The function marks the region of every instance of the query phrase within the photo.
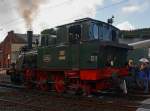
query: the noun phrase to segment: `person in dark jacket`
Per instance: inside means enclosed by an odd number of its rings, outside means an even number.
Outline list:
[[[144,92],[147,93],[149,92],[149,79],[150,73],[149,62],[142,62],[140,66],[140,70],[143,72],[144,80]]]

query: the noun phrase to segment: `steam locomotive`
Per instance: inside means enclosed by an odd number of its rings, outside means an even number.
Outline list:
[[[81,92],[87,95],[91,93],[96,92],[113,87],[114,82],[112,78],[117,77],[122,78],[128,75],[128,70],[126,66],[127,57],[127,53],[130,48],[128,45],[118,43],[118,39],[121,33],[120,30],[108,23],[107,23],[89,18],[85,18],[83,19],[77,20],[72,23],[67,24],[59,26],[55,28],[43,31],[41,35],[41,45],[35,48],[32,48],[32,31],[28,31],[27,35],[29,40],[27,48],[22,50],[15,65],[12,66],[10,73],[12,82],[14,83],[23,84],[29,88],[38,88],[45,91],[48,90],[54,90],[59,93],[67,92],[71,91],[72,92],[77,93]]]

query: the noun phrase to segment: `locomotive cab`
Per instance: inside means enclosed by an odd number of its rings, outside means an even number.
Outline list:
[[[110,24],[100,21],[89,18],[85,18],[85,19],[76,20],[75,22],[59,26],[56,28],[55,33],[55,43],[52,43],[52,41],[50,41],[46,43],[46,47],[42,47],[38,49],[39,54],[38,55],[38,68],[43,69],[51,70],[56,69],[63,71],[64,70],[76,70],[80,71],[88,69],[98,71],[110,66],[112,67],[119,68],[123,67],[126,62],[126,58],[127,52],[129,47],[127,45],[121,44],[117,41],[120,35],[120,30]],[[42,33],[51,35],[49,37],[54,34],[54,32],[50,29],[42,32]],[[45,57],[47,59],[48,57],[48,61],[45,61]],[[112,76],[110,74],[108,77]]]
[[[77,40],[82,42],[87,41],[94,41],[92,40],[101,41],[107,41],[118,42],[118,38],[120,35],[120,30],[115,27],[111,25],[100,21],[94,20],[90,18],[86,18],[84,19],[76,20],[75,23],[70,24],[66,25],[66,26],[68,30],[67,33],[68,31],[68,35],[69,41],[71,37],[69,36],[73,35],[74,39],[78,38]],[[71,32],[72,30],[73,32],[73,33]]]
[[[64,69],[62,68],[71,69],[82,69],[86,68],[93,69],[97,69],[108,66],[110,64],[116,67],[120,67],[124,65],[126,61],[126,54],[127,52],[129,47],[127,45],[121,44],[117,41],[120,35],[120,30],[110,24],[89,18],[85,18],[85,19],[76,20],[75,22],[68,24],[62,25],[57,27],[55,31],[51,31],[53,29],[45,30],[41,33],[44,35],[49,35],[47,40],[46,40],[44,36],[43,35],[43,40],[46,47],[43,47],[38,49],[39,53],[38,64],[40,68],[48,68],[50,69],[55,68]],[[52,60],[47,63],[46,63],[42,60],[49,55],[50,60]],[[52,35],[55,35],[55,43],[53,42]],[[48,41],[49,38],[50,41]],[[62,58],[64,59],[59,59]]]
[[[104,22],[103,22],[89,18],[83,18],[85,19],[76,20],[76,21],[72,23],[59,26],[55,28],[50,29],[42,31],[42,38],[41,42],[42,46],[47,46],[57,44],[74,43],[80,43],[90,41],[94,41],[92,40],[99,41],[105,41],[118,42],[118,39],[120,35],[120,30],[113,26]]]

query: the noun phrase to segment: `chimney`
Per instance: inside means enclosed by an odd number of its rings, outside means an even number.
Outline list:
[[[33,31],[27,31],[27,37],[28,45],[28,49],[32,49],[32,41],[33,35]]]
[[[12,30],[8,32],[9,37],[10,36],[13,36],[14,35],[14,31]]]

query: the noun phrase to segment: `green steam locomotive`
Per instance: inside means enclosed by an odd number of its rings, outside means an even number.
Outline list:
[[[82,92],[88,95],[88,94],[98,92],[98,91],[111,88],[113,85],[112,78],[117,76],[118,77],[123,77],[128,75],[128,70],[126,66],[127,58],[127,53],[130,48],[129,46],[124,44],[120,44],[118,41],[119,36],[121,36],[120,30],[108,23],[107,23],[89,18],[85,18],[83,19],[77,20],[72,23],[67,24],[59,26],[55,28],[44,30],[41,34],[41,42],[40,40],[41,45],[35,48],[32,48],[32,31],[28,31],[28,47],[22,50],[20,56],[19,55],[16,65],[12,69],[11,74],[12,82],[17,83],[23,84],[29,88],[37,88],[41,90],[54,90],[59,93],[70,91],[77,93]]]

